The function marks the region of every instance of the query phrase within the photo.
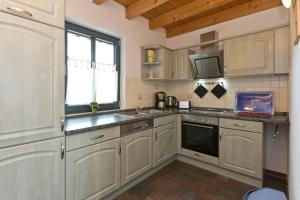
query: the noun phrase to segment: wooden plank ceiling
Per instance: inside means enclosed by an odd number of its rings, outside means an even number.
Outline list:
[[[282,5],[281,0],[114,0],[118,3],[126,7],[126,18],[131,19],[139,16],[143,16],[149,20],[149,29],[166,28],[166,37],[168,38],[176,36],[210,26],[254,13],[269,9]],[[92,0],[99,5],[106,0]]]

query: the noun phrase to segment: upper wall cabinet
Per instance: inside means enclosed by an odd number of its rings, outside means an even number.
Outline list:
[[[142,59],[141,57],[142,63],[142,79],[145,80],[167,80],[172,78],[171,58],[171,50],[163,47],[161,46],[145,46],[147,47],[142,47],[141,53]]]
[[[172,52],[172,78],[175,80],[191,80],[193,79],[189,61],[188,53],[188,49],[180,49],[182,50],[177,50]]]
[[[277,74],[285,74],[289,73],[290,63],[290,43],[291,45],[290,38],[290,32],[289,27],[281,27],[283,28],[278,28],[274,30],[275,40],[275,60],[274,73]]]
[[[274,69],[274,37],[273,30],[267,31],[235,38],[224,41],[224,58],[225,56],[224,64],[225,70],[224,68],[225,77],[239,76],[248,75],[272,74]]]
[[[62,136],[65,135],[61,129],[61,116],[64,115],[64,32],[63,30],[30,20],[1,12],[0,13],[0,87],[1,94],[0,99],[0,147],[8,146]]]
[[[193,80],[189,62],[188,53],[188,49],[176,50],[174,51],[164,47],[160,46],[148,46],[146,47],[142,47],[141,56],[142,54],[142,76],[143,80]]]
[[[0,9],[6,12],[8,12],[19,16],[24,17],[38,21],[55,26],[63,28],[64,26],[64,0],[0,0]]]

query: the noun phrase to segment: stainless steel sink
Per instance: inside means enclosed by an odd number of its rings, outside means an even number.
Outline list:
[[[166,112],[167,111],[162,110],[158,110],[153,109],[149,110],[144,110],[139,113],[150,114],[158,114]]]
[[[119,114],[135,117],[142,117],[150,114],[151,113],[138,112],[132,111],[130,112],[123,112]]]
[[[149,110],[145,110],[141,112],[143,112],[151,114],[160,114],[174,112],[170,109],[171,110],[161,110],[155,109],[151,109]]]
[[[144,110],[136,112],[137,111],[125,111],[120,113],[120,114],[128,116],[137,117],[144,117],[148,115],[163,114],[161,113],[172,112],[168,110],[159,110],[155,109],[151,109],[149,110]]]

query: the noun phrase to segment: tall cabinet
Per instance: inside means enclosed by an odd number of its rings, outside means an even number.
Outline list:
[[[36,1],[32,0],[24,1],[0,0],[0,88],[1,92],[0,101],[0,170],[1,176],[0,185],[2,197],[7,200],[21,200],[25,199],[38,200],[42,199],[51,200],[59,200],[64,199],[64,134],[62,124],[62,117],[64,113],[64,9],[64,0],[44,0]]]

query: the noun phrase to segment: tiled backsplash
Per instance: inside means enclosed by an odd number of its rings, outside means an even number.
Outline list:
[[[221,79],[214,79],[193,81],[177,82],[167,84],[167,89],[168,95],[176,96],[180,100],[192,100],[192,106],[205,107],[234,108],[235,96],[235,92],[240,91],[273,91],[275,94],[275,110],[279,112],[288,112],[288,101],[289,103],[288,95],[289,89],[288,82],[288,75],[282,75],[278,76],[273,76],[257,77],[243,78]],[[223,82],[227,92],[223,97],[219,99],[209,92],[201,99],[193,92],[197,86],[197,83],[202,83],[208,90],[208,91],[212,90],[215,85],[204,85],[208,82]]]
[[[288,75],[281,75],[279,76],[270,76],[256,77],[242,78],[220,79],[216,79],[188,81],[160,82],[143,81],[139,78],[135,77],[126,77],[125,88],[125,103],[123,104],[123,108],[134,108],[138,105],[145,107],[154,106],[154,93],[160,91],[165,91],[169,95],[176,96],[178,100],[192,100],[192,106],[203,107],[234,108],[235,96],[235,92],[240,91],[273,91],[275,94],[275,110],[279,112],[288,112],[289,100],[288,98],[289,94]],[[202,83],[209,91],[216,85],[204,85],[209,82],[223,82],[227,92],[223,97],[219,99],[209,92],[202,98],[199,98],[194,92],[195,89],[198,83]]]
[[[155,102],[154,92],[164,91],[167,92],[167,85],[165,82],[161,82],[143,81],[139,78],[135,77],[126,77],[125,88],[125,102],[123,107],[126,108],[134,108],[137,106],[150,107],[154,106]]]

